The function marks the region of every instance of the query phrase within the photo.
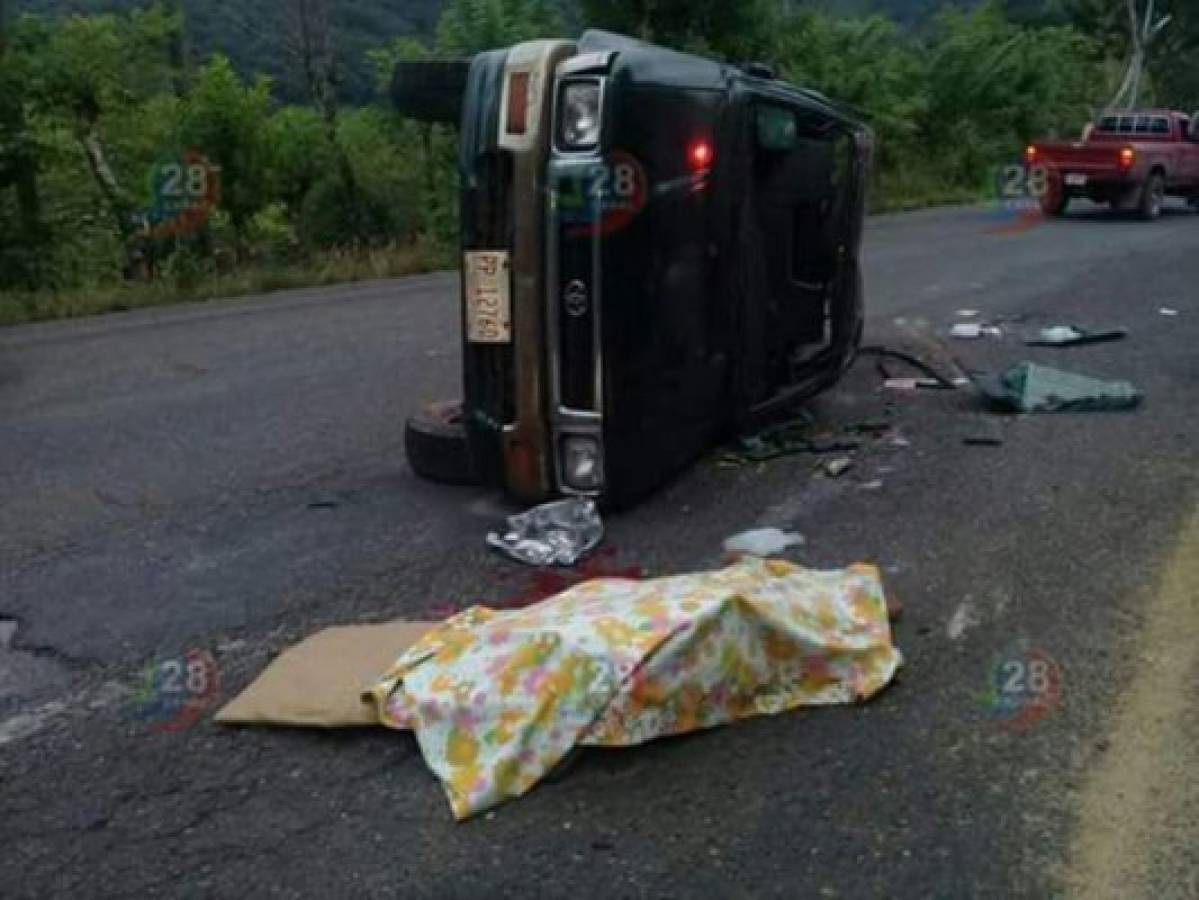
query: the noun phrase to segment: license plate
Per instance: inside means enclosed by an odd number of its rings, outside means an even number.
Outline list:
[[[465,254],[464,269],[467,338],[471,343],[500,344],[511,343],[511,300],[509,255],[507,251],[470,251]]]
[[[1088,179],[1085,174],[1070,173],[1065,176],[1065,184],[1069,186],[1086,186]]]

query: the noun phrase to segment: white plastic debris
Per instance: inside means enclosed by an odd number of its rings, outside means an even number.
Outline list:
[[[1065,343],[1078,340],[1084,333],[1071,326],[1055,326],[1053,327],[1043,328],[1040,333],[1039,340],[1045,343]]]
[[[972,309],[961,309],[956,312],[956,316],[963,318],[973,318],[979,315],[979,311]]]
[[[1171,308],[1166,307],[1162,307],[1159,311],[1162,316],[1173,317],[1178,316],[1179,314],[1178,310]]]
[[[508,519],[508,531],[502,535],[492,531],[487,537],[488,545],[523,563],[535,566],[571,566],[597,546],[603,538],[603,526],[595,501],[586,498],[574,497],[545,504]]]
[[[841,457],[829,461],[822,466],[827,477],[838,478],[845,474],[853,465],[853,460],[848,457]]]
[[[950,330],[950,335],[955,338],[962,339],[978,339],[985,336],[992,337],[999,337],[1003,335],[999,327],[975,323],[960,323],[952,326]]]
[[[769,557],[782,552],[789,548],[804,545],[805,539],[801,534],[794,532],[784,532],[780,529],[771,527],[750,530],[730,537],[724,541],[723,547],[725,552],[731,554],[744,554],[760,557]]]

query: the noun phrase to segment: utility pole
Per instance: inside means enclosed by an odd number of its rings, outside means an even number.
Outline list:
[[[1156,0],[1148,0],[1147,8],[1141,13],[1138,0],[1126,0],[1132,40],[1132,55],[1128,69],[1118,92],[1109,104],[1109,109],[1135,108],[1139,99],[1142,79],[1149,49],[1152,43],[1170,23],[1173,17],[1167,14],[1154,22]]]

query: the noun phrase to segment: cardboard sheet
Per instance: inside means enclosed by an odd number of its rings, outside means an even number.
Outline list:
[[[333,627],[317,633],[285,651],[244,691],[217,714],[216,721],[225,724],[265,724],[331,728],[380,725],[374,704],[363,701],[362,692],[377,681],[380,673],[386,671],[399,655],[439,623],[394,621],[390,623]]]

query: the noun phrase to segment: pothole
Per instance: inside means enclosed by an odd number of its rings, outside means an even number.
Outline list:
[[[48,696],[65,688],[69,683],[69,673],[63,664],[36,650],[26,651],[16,645],[16,638],[22,624],[15,618],[0,617],[0,717],[18,705]]]

